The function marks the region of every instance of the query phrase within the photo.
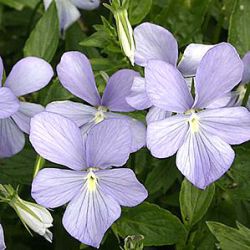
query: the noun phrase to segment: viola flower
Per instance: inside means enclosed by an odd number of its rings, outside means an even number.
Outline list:
[[[57,114],[48,112],[43,112],[33,117],[31,123],[31,127],[30,140],[35,149],[40,155],[46,159],[70,168],[70,170],[51,168],[47,168],[40,171],[35,178],[32,184],[32,197],[40,204],[49,208],[54,208],[69,203],[63,217],[63,224],[66,230],[74,237],[83,243],[95,247],[99,247],[101,241],[106,231],[112,224],[116,220],[120,217],[121,210],[120,206],[134,207],[143,201],[147,196],[147,191],[137,179],[132,170],[123,168],[110,169],[113,167],[118,167],[124,165],[128,159],[130,153],[131,135],[126,121],[117,119],[111,120],[106,120],[91,129],[87,137],[82,137],[81,131],[75,123],[69,119]]]
[[[51,102],[46,108],[47,111],[60,114],[76,122],[76,123],[81,129],[83,134],[85,133],[96,124],[106,119],[121,119],[129,121],[133,138],[131,149],[131,151],[136,151],[146,145],[146,129],[143,123],[124,115],[113,112],[130,112],[136,110],[126,102],[126,98],[130,90],[134,77],[140,74],[136,72],[128,69],[119,70],[109,78],[103,96],[101,98],[97,89],[93,72],[89,61],[85,55],[79,52],[66,52],[62,57],[57,69],[59,79],[63,86],[73,94],[92,105],[92,107],[87,105],[70,101]]]
[[[5,82],[2,83],[4,69],[1,57],[0,60],[0,131],[0,158],[5,157],[9,157],[21,151],[25,143],[24,132],[29,134],[30,126],[30,118],[39,112],[43,111],[43,107],[41,105],[19,101],[18,97],[34,92],[42,88],[48,84],[53,75],[53,71],[50,65],[42,59],[34,57],[26,57],[15,64]]]
[[[178,53],[178,45],[176,40],[172,34],[166,29],[157,25],[149,23],[143,23],[135,28],[134,33],[135,45],[135,64],[144,67],[147,65],[150,60],[161,60],[175,66],[177,65]],[[213,45],[194,44],[190,44],[185,50],[182,58],[177,67],[185,78],[187,82],[187,84],[191,86],[192,80],[195,74],[198,64],[204,55]],[[144,77],[135,77],[130,93],[126,100],[130,105],[138,110],[143,110],[152,107],[152,104],[147,96]],[[157,120],[163,119],[171,115],[171,113],[157,108],[158,107],[154,107],[149,110],[147,117],[147,123]]]
[[[0,225],[0,250],[2,250],[6,249],[6,247],[4,239],[4,233],[1,223]]]
[[[196,186],[202,189],[222,176],[230,167],[234,159],[234,152],[229,144],[234,145],[240,144],[250,139],[250,114],[245,107],[228,107],[212,109],[207,108],[213,101],[229,93],[242,79],[243,67],[242,61],[234,48],[230,44],[224,43],[215,46],[208,51],[202,59],[197,69],[196,75],[194,79],[195,89],[195,100],[192,96],[182,75],[174,66],[162,61],[150,61],[146,67],[145,72],[147,94],[150,100],[155,106],[164,110],[176,113],[176,114],[163,120],[150,123],[148,127],[147,138],[147,145],[154,157],[163,158],[174,155],[177,151],[176,164],[178,168],[186,178]]]
[[[55,0],[58,13],[59,22],[60,24],[60,28],[64,31],[76,21],[80,18],[81,14],[77,8],[83,9],[86,10],[92,10],[98,7],[100,3],[100,0]],[[53,0],[43,0],[46,11],[47,10]]]

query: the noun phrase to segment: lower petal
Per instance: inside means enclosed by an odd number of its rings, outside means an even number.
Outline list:
[[[88,189],[86,184],[83,189],[79,193],[68,205],[63,217],[63,225],[70,235],[77,239],[81,242],[90,246],[98,248],[100,244],[105,233],[112,224],[120,217],[121,209],[118,203],[114,199],[102,192],[100,188],[90,191]]]
[[[23,133],[17,126],[14,121],[10,118],[5,118],[7,119],[0,119],[0,158],[9,157],[14,155],[21,151],[24,146],[25,142],[25,138]]]
[[[21,101],[19,110],[13,115],[12,116],[15,122],[22,131],[28,134],[29,134],[30,130],[30,122],[32,117],[37,114],[43,111],[44,109],[44,107],[38,104],[23,102],[22,103]]]
[[[180,148],[184,141],[185,136],[188,130],[188,126],[187,117],[182,115],[175,115],[160,121],[153,122],[148,125],[147,134],[147,146],[151,152],[154,157],[161,158],[165,158],[171,156],[176,153],[176,151]]]
[[[215,181],[219,179],[230,167],[234,159],[234,152],[230,146],[218,137],[204,131],[200,131],[195,133],[189,132],[183,145],[178,151],[176,159],[176,163],[178,168],[187,179],[192,183],[199,188],[204,189],[210,184]]]

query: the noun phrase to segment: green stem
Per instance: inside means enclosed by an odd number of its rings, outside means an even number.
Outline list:
[[[44,167],[46,160],[39,155],[37,155],[37,156],[34,168],[33,178],[35,178],[38,172]]]

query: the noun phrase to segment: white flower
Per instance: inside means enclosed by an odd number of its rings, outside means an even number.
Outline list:
[[[14,209],[29,232],[30,232],[29,228],[43,237],[50,242],[52,242],[52,240],[53,234],[47,229],[53,226],[53,219],[49,211],[43,207],[37,204],[29,202],[22,200],[17,194],[14,199],[10,202],[10,204]]]

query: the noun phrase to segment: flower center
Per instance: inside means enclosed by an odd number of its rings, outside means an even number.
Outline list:
[[[198,132],[199,130],[200,123],[199,122],[199,117],[194,113],[193,112],[188,121],[190,126],[191,131],[194,133]]]
[[[87,176],[87,183],[88,191],[92,191],[91,192],[96,190],[96,188],[98,180],[97,176],[96,176],[91,168],[90,168],[89,172]]]
[[[95,115],[94,120],[95,124],[97,124],[101,122],[106,118],[105,113],[106,111],[107,113],[107,108],[103,106],[99,106],[97,109],[97,111]]]

